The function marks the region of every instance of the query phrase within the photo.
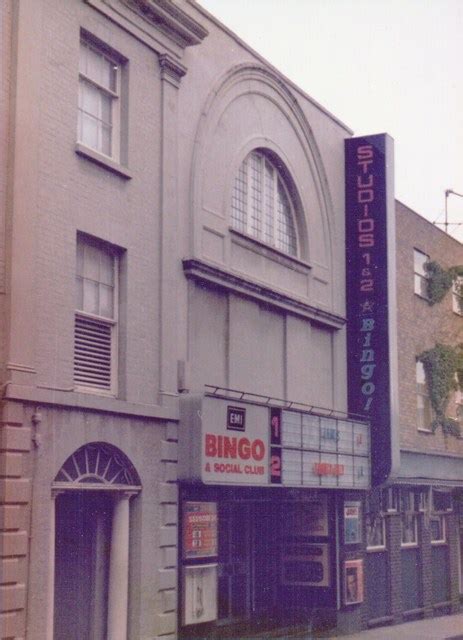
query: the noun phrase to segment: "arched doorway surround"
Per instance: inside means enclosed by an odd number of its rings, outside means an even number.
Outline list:
[[[112,445],[101,442],[93,442],[81,447],[68,457],[56,475],[52,487],[52,495],[54,499],[54,582],[51,591],[54,595],[53,618],[49,625],[54,640],[127,640],[130,511],[129,500],[141,491],[141,481],[133,465],[124,453]]]

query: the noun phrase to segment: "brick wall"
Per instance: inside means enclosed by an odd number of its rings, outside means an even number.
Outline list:
[[[434,434],[418,433],[416,423],[416,357],[425,350],[433,347],[438,342],[453,345],[463,341],[463,318],[452,311],[451,291],[447,294],[441,303],[430,306],[426,300],[414,294],[414,273],[413,250],[418,249],[445,268],[463,264],[463,245],[400,203],[397,203],[396,211],[397,227],[397,270],[399,378],[400,442],[402,448],[420,451],[437,452],[463,455],[463,440],[458,440],[453,437],[445,437],[440,429]]]

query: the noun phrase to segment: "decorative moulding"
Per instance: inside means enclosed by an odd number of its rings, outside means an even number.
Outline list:
[[[187,70],[185,66],[181,64],[177,61],[167,54],[161,54],[159,57],[159,62],[161,70],[161,76],[162,80],[168,80],[177,87],[180,85],[181,78],[185,75]]]
[[[197,259],[183,259],[183,269],[186,277],[195,280],[213,285],[271,305],[288,311],[334,329],[341,329],[345,323],[345,318],[320,308],[311,305],[299,299],[278,291],[252,280]]]
[[[123,0],[123,2],[146,21],[164,33],[172,40],[182,48],[189,46],[200,44],[208,34],[206,29],[187,14],[178,6],[174,4],[169,0]]]
[[[180,59],[187,46],[199,44],[208,33],[206,29],[169,0],[83,0],[89,5],[116,23],[123,29],[157,53],[169,52]],[[99,36],[104,40],[104,33]]]

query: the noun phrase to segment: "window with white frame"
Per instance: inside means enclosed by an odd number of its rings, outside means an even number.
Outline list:
[[[366,519],[366,532],[367,550],[381,550],[385,549],[386,545],[385,522],[385,518],[383,513],[379,512],[374,514],[367,514]]]
[[[417,426],[418,430],[430,432],[432,431],[433,412],[426,378],[426,374],[424,364],[420,360],[416,360],[416,387],[417,409]]]
[[[250,153],[242,163],[235,178],[232,194],[231,217],[232,228],[236,230],[247,234],[283,252],[293,256],[297,256],[297,238],[294,209],[289,193],[282,175],[275,163],[264,152],[256,150]]]
[[[453,511],[453,501],[451,492],[447,490],[440,490],[436,488],[432,488],[432,509],[433,513],[448,513]]]
[[[445,543],[447,540],[447,513],[452,512],[453,508],[452,495],[449,491],[433,488],[431,492],[432,502],[432,511],[430,517],[430,526],[431,542],[434,544]]]
[[[430,523],[431,543],[435,544],[442,543],[446,543],[446,516],[442,514],[434,514],[430,516]]]
[[[414,248],[414,293],[424,298],[428,298],[428,274],[425,267],[426,264],[429,260],[429,256],[422,252]]]
[[[414,546],[418,544],[418,525],[417,502],[417,497],[414,490],[402,489],[400,495],[401,519],[401,546]]]
[[[399,494],[400,492],[398,487],[389,487],[383,490],[382,499],[384,507],[384,511],[387,513],[396,513],[399,509]]]
[[[80,45],[79,81],[78,116],[78,127],[77,134],[78,142],[93,150],[118,161],[120,149],[120,104],[121,66],[119,61],[104,50],[88,40],[82,39]]]
[[[463,276],[458,276],[454,281],[452,287],[452,307],[454,312],[460,315],[463,315]]]
[[[76,303],[74,349],[74,380],[76,387],[115,394],[115,375],[117,368],[117,318],[118,284],[118,260],[114,251],[107,245],[87,236],[78,236],[77,243],[76,278]]]
[[[387,496],[384,490],[377,490],[371,492],[369,496],[366,498],[365,507],[366,537],[366,542],[368,551],[380,551],[386,549],[386,539],[385,512],[387,508]]]

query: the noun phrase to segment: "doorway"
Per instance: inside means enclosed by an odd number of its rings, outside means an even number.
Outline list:
[[[249,504],[237,503],[221,503],[219,515],[219,546],[218,569],[218,617],[220,622],[226,624],[244,621],[250,617],[251,607],[250,597],[251,575],[251,546]]]
[[[130,499],[141,491],[140,478],[129,458],[119,449],[105,442],[93,442],[82,446],[68,457],[56,475],[52,486],[55,527],[54,588],[50,596],[53,601],[53,640],[106,640],[107,636],[114,640],[126,640],[128,623]]]
[[[66,492],[56,497],[55,580],[55,591],[54,640],[105,640],[107,633],[108,578],[113,504],[110,496],[103,492]]]
[[[279,509],[275,503],[263,502],[242,502],[220,503],[219,516],[218,598],[218,615],[220,623],[227,624],[243,622],[252,618],[258,623],[262,621],[270,622],[270,617],[277,619],[278,613],[275,608],[279,582],[278,574],[279,560],[278,542],[279,522]]]

